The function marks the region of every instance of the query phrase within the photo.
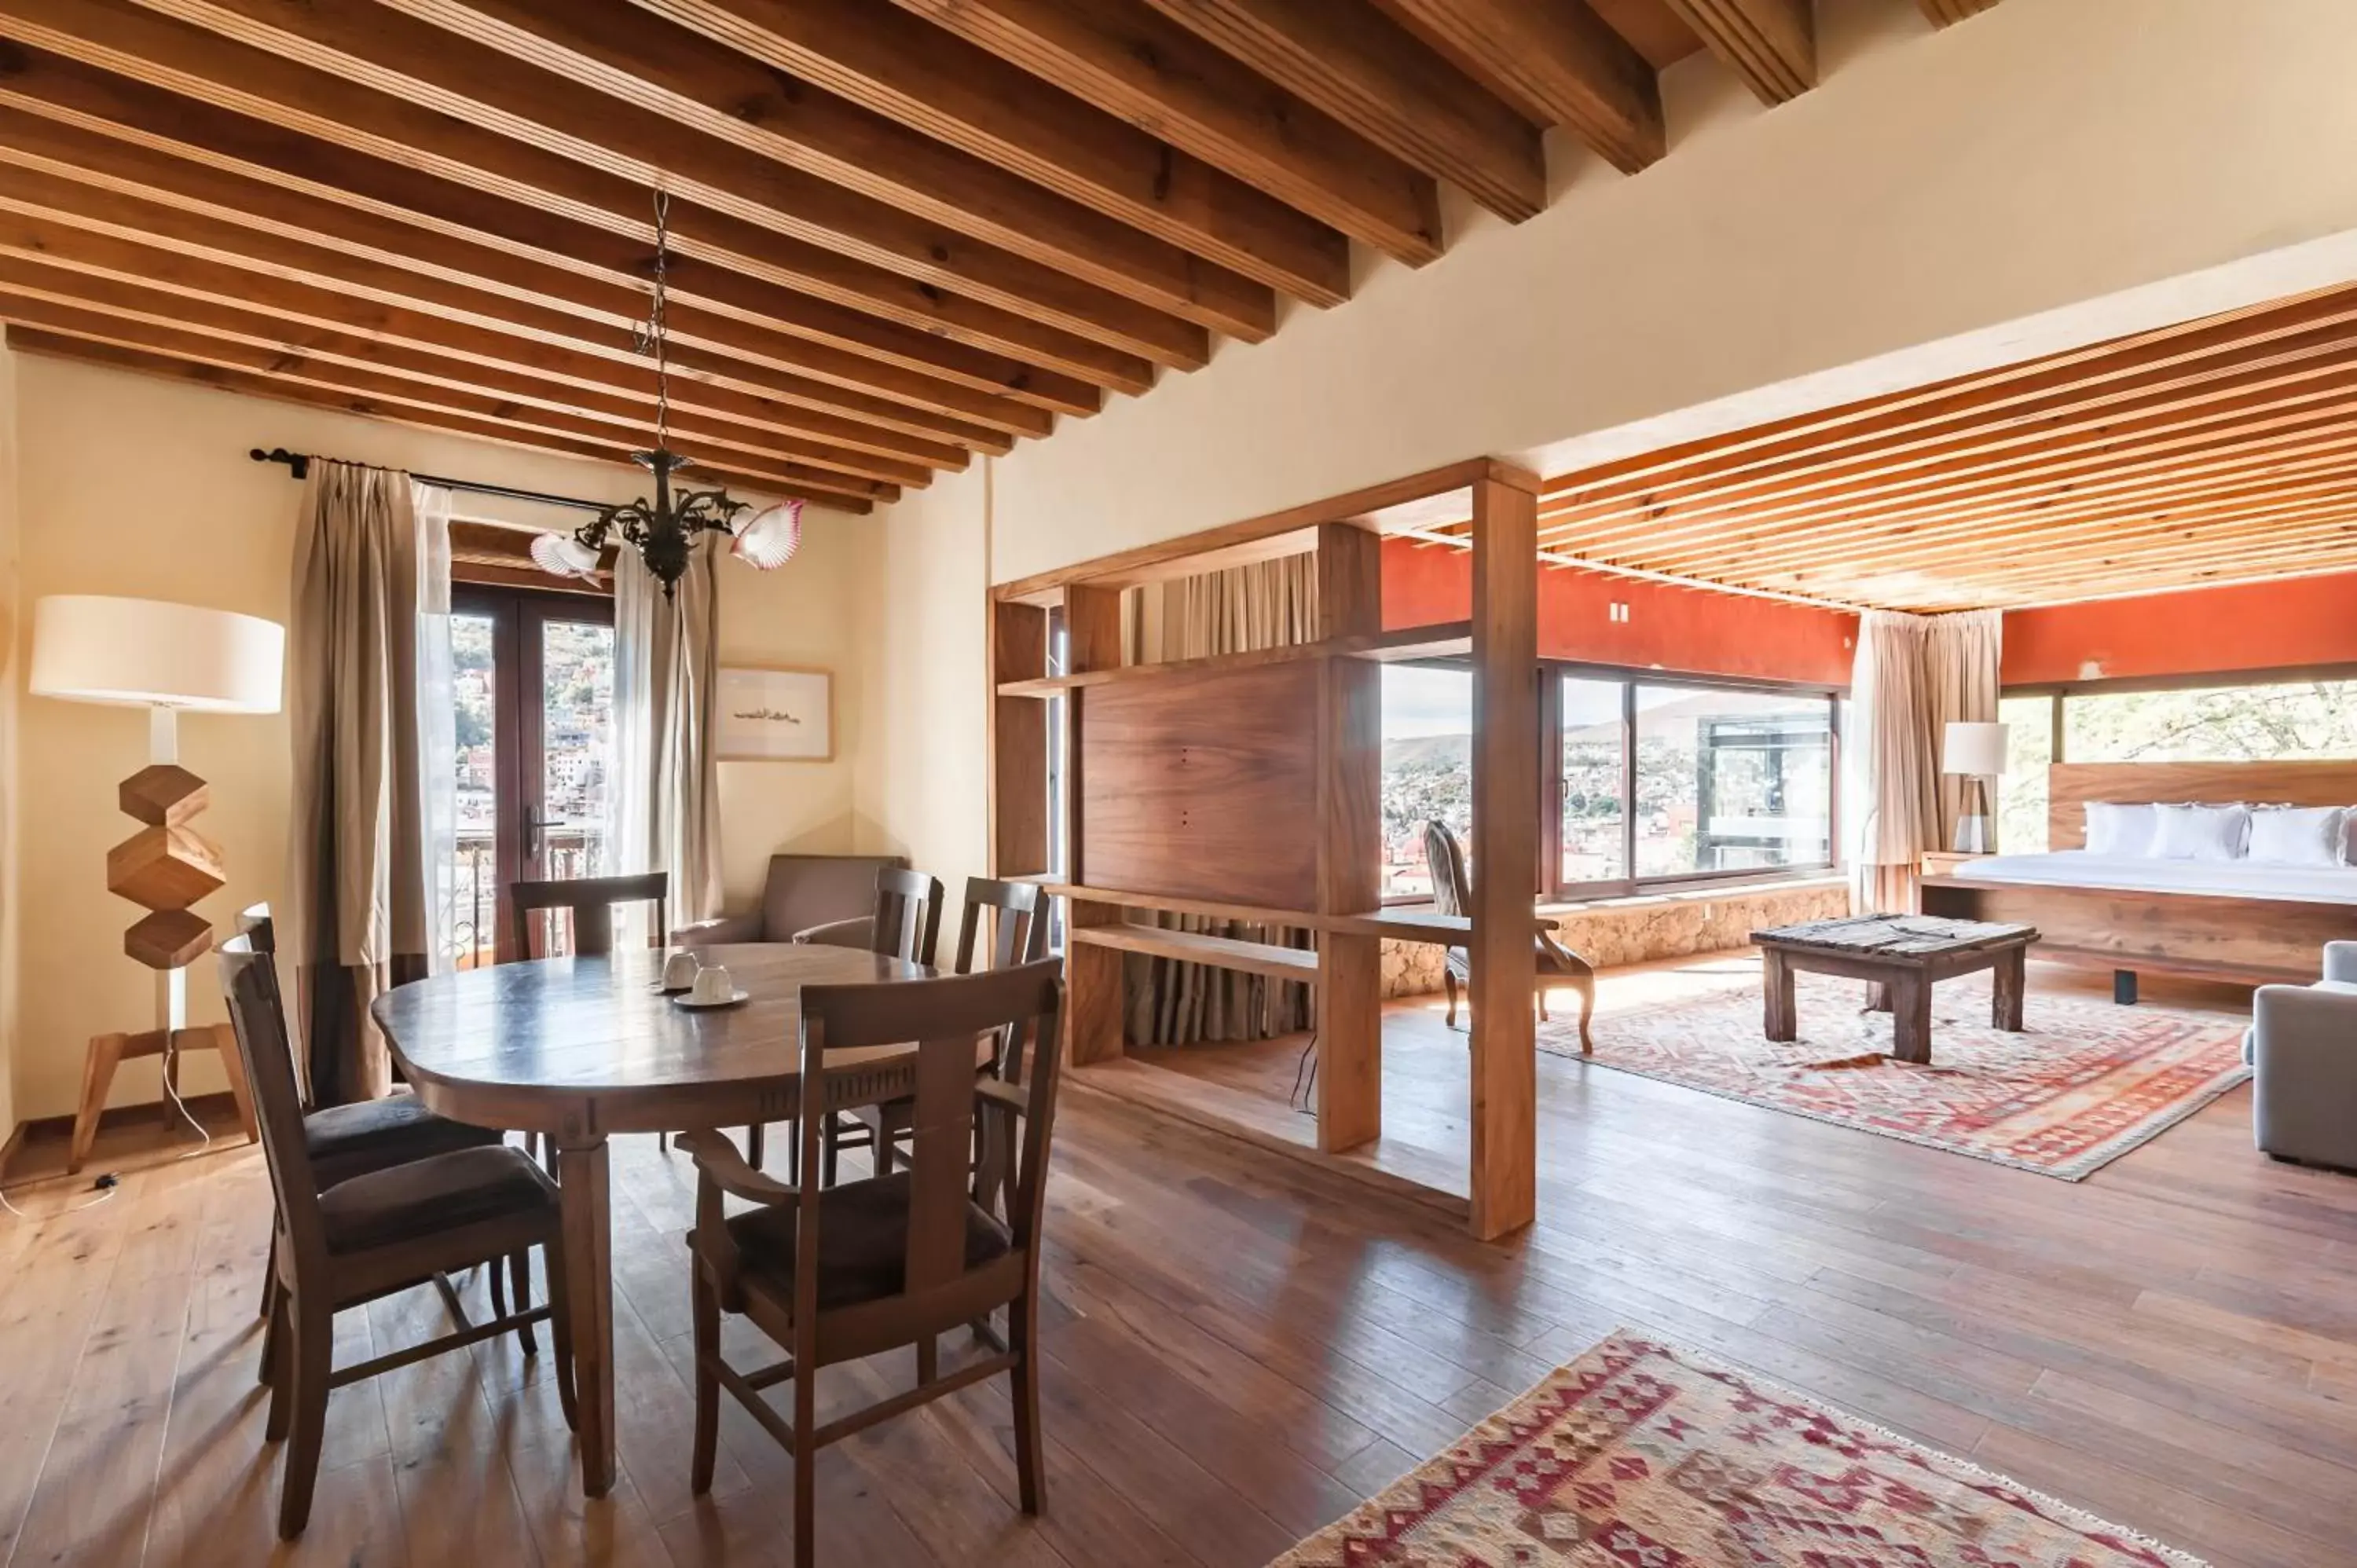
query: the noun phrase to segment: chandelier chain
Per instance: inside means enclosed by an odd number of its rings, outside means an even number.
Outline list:
[[[653,286],[648,327],[657,364],[657,413],[656,447],[667,448],[668,404],[668,375],[666,317],[668,253],[668,192],[658,190],[655,195],[656,246],[653,263]]]

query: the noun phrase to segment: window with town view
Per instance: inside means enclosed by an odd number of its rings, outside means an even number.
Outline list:
[[[2266,682],[2018,695],[2001,699],[1999,718],[2008,724],[2008,771],[2000,781],[1999,849],[2015,853],[2039,853],[2050,847],[2045,768],[2050,762],[2171,762],[2357,757],[2357,679],[2311,679]],[[2061,756],[2053,757],[2054,704],[2061,703]]]
[[[608,812],[614,706],[614,632],[610,623],[576,618],[578,607],[487,593],[456,607],[449,620],[456,753],[454,853],[440,879],[454,962],[460,968],[492,961],[499,939],[501,887],[519,877],[565,878],[599,874]],[[501,669],[503,651],[516,668]]]
[[[1552,892],[1573,897],[1617,892],[1654,881],[1700,875],[1766,875],[1834,864],[1835,699],[1832,693],[1682,683],[1630,682],[1587,670],[1553,673],[1555,775],[1544,797],[1560,804]],[[1466,669],[1387,664],[1383,672],[1383,811],[1384,897],[1403,900],[1431,892],[1421,835],[1426,820],[1440,820],[1462,839],[1470,835],[1471,675]]]

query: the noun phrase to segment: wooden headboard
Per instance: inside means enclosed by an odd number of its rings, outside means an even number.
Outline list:
[[[2138,802],[2147,801],[2357,806],[2357,759],[2233,762],[2055,764],[2049,768],[2049,848],[2057,851],[2084,847],[2084,803],[2092,801]]]

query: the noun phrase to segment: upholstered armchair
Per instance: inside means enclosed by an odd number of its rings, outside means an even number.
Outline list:
[[[828,934],[814,938],[846,946],[867,946],[866,926],[875,906],[877,872],[885,868],[906,868],[906,858],[899,855],[836,855],[780,854],[771,856],[760,905],[751,911],[682,927],[674,934],[674,941],[686,946],[792,941],[823,928]],[[856,936],[839,929],[847,924],[858,927]]]
[[[2255,1069],[2254,1132],[2255,1145],[2271,1157],[2357,1172],[2357,941],[2337,941],[2325,945],[2322,979],[2309,986],[2262,985],[2255,994],[2254,1023],[2245,1039],[2245,1056]]]

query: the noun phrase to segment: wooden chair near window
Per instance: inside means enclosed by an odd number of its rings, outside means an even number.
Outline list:
[[[813,1562],[815,1462],[818,1449],[878,1422],[1003,1372],[1009,1376],[1019,1506],[1036,1514],[1044,1501],[1037,1348],[1041,1220],[1060,1070],[1060,966],[1051,960],[975,975],[869,985],[806,987],[801,995],[802,1084],[824,1084],[830,1054],[902,1046],[918,1053],[914,1159],[909,1170],[833,1187],[780,1183],[753,1169],[718,1133],[683,1135],[699,1170],[695,1229],[690,1237],[696,1408],[691,1490],[703,1496],[713,1482],[721,1389],[726,1389],[793,1456],[794,1562]],[[909,1344],[919,1348],[916,1387],[820,1425],[815,1417],[814,1380],[821,1368]],[[980,1105],[1020,1122],[1021,1138],[1006,1221],[977,1202],[968,1158]],[[1004,1307],[1009,1312],[1006,1340],[977,1359],[942,1377],[933,1349],[939,1336]],[[743,1315],[790,1354],[767,1368],[737,1369],[721,1355],[722,1314]],[[795,1121],[802,1171],[818,1160],[829,1114],[823,1094],[808,1093]],[[997,1037],[1005,1078],[976,1078],[979,1048]],[[791,1380],[791,1415],[770,1405],[760,1391]],[[726,1197],[758,1206],[731,1218]]]
[[[1548,1020],[1547,993],[1551,987],[1563,986],[1576,990],[1581,998],[1578,1028],[1583,1054],[1593,1054],[1590,1024],[1595,1004],[1595,972],[1590,962],[1540,930],[1534,933],[1536,949],[1536,1004],[1540,1020]],[[1449,915],[1465,915],[1471,908],[1469,879],[1462,848],[1453,832],[1439,821],[1426,821],[1425,841],[1437,911]],[[1470,973],[1468,950],[1460,946],[1445,950],[1443,979],[1447,993],[1446,1026],[1455,1027],[1459,983],[1469,987]]]
[[[943,887],[938,878],[915,870],[887,866],[877,872],[875,910],[868,918],[830,923],[798,934],[796,941],[862,947],[873,951],[932,967],[935,961]],[[869,1148],[877,1174],[888,1174],[892,1158],[891,1141],[879,1135],[880,1120],[854,1112],[841,1112],[828,1119],[823,1142],[822,1185],[832,1187],[837,1178],[840,1154],[844,1148]],[[802,1167],[790,1164],[789,1180],[801,1180]]]
[[[334,1314],[471,1266],[490,1267],[544,1247],[550,1279],[564,1279],[557,1194],[551,1180],[522,1152],[500,1144],[444,1152],[323,1186],[312,1163],[286,1024],[271,956],[242,934],[221,947],[221,974],[235,1041],[251,1083],[278,1218],[272,1261],[268,1441],[287,1441],[278,1527],[281,1539],[295,1539],[308,1522],[330,1390],[441,1353],[550,1320],[555,1343],[560,1400],[568,1424],[575,1417],[570,1326],[561,1290],[549,1305],[470,1323],[453,1294],[448,1299],[461,1326],[447,1336],[338,1369],[332,1360]]]
[[[983,911],[991,910],[995,916],[987,969],[996,971],[1037,961],[1045,954],[1049,924],[1037,885],[971,876],[966,882],[953,972],[962,976],[974,972]],[[876,1175],[891,1175],[899,1160],[899,1143],[913,1135],[914,1100],[905,1098],[879,1104],[858,1107],[838,1117],[838,1126],[856,1122],[864,1129],[866,1145],[872,1149]],[[995,1168],[1003,1176],[1006,1128],[985,1112],[980,1145],[987,1167],[995,1152],[998,1156]],[[835,1164],[831,1156],[826,1166],[825,1184],[834,1186]],[[997,1193],[985,1189],[986,1208]]]
[[[534,917],[559,910],[570,915],[571,950],[574,956],[607,956],[614,950],[614,907],[626,904],[651,903],[651,945],[658,949],[669,944],[665,908],[668,896],[668,873],[656,872],[636,875],[544,880],[521,879],[509,884],[513,957],[519,960],[543,956],[553,944],[544,937],[536,947],[534,938],[548,923]]]
[[[287,1068],[296,1089],[307,1157],[315,1181],[324,1189],[346,1179],[443,1154],[500,1144],[501,1133],[440,1117],[406,1092],[340,1106],[316,1109],[309,1098],[290,1045]],[[236,916],[236,933],[269,970],[272,997],[280,997],[275,967],[275,926],[268,904],[256,904]],[[265,1269],[260,1313],[272,1321],[278,1288],[276,1271]],[[494,1267],[489,1280],[495,1315],[506,1315],[501,1273]],[[517,1272],[519,1293],[528,1291],[528,1266],[520,1256],[511,1261]],[[272,1348],[267,1331],[260,1375],[267,1380]],[[292,1036],[281,1022],[281,1037]],[[448,1292],[447,1279],[438,1282]]]

